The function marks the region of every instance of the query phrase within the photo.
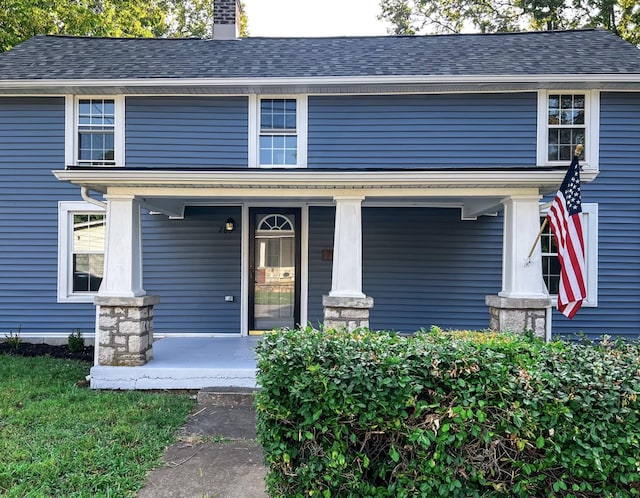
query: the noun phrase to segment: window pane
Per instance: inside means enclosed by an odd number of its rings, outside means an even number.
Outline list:
[[[270,165],[273,164],[272,159],[272,150],[270,149],[260,149],[260,164],[266,165]]]
[[[560,107],[559,102],[560,104],[560,96],[558,95],[549,95],[549,108],[552,109],[557,109]]]
[[[297,151],[295,150],[286,150],[285,152],[285,156],[284,160],[286,165],[296,165],[297,163]]]
[[[562,161],[570,161],[572,158],[572,147],[570,146],[560,146],[559,149],[559,159]]]
[[[571,95],[562,95],[560,100],[562,109],[569,109],[573,107],[573,96]]]

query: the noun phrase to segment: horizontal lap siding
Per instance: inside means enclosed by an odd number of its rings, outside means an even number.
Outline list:
[[[483,217],[475,221],[461,221],[459,209],[407,208],[363,208],[363,292],[375,299],[370,318],[371,328],[411,332],[434,325],[446,328],[486,329],[490,315],[484,301],[486,294],[496,294],[501,286],[502,218]],[[309,215],[309,322],[314,325],[323,321],[322,296],[328,294],[331,288],[332,262],[321,260],[321,250],[333,248],[334,207],[311,207]]]
[[[600,160],[600,173],[595,181],[582,186],[582,202],[597,202],[599,206],[598,306],[594,308],[582,308],[572,320],[567,320],[555,310],[553,318],[553,332],[559,334],[569,334],[582,331],[592,338],[607,334],[636,338],[640,337],[640,93],[603,93],[601,97]]]
[[[434,325],[445,328],[486,329],[489,319],[485,298],[486,294],[496,294],[501,286],[502,218],[482,217],[474,221],[461,221],[459,209],[411,208],[400,209],[386,208],[363,209],[363,291],[375,300],[370,319],[372,328],[411,332]]]
[[[322,296],[328,294],[331,288],[332,270],[332,261],[322,261],[322,251],[326,249],[333,250],[335,207],[309,207],[308,265],[308,322],[316,326],[324,321],[323,315]]]
[[[240,207],[188,207],[183,220],[171,220],[159,215],[148,215],[144,217],[143,228],[144,284],[146,292],[160,296],[160,303],[154,308],[154,328],[157,333],[240,333],[241,244]],[[221,233],[220,229],[229,216],[236,220],[236,229],[231,233]],[[234,296],[234,302],[224,302],[227,295]]]
[[[78,327],[85,333],[92,333],[94,329],[95,307],[89,303],[57,303],[57,286],[58,200],[80,200],[78,188],[55,180],[51,171],[64,168],[64,135],[65,107],[63,98],[7,98],[0,98],[0,223],[0,337],[21,327],[22,333],[50,333],[67,334]]]
[[[537,98],[535,93],[506,94],[373,96],[309,96],[308,121],[308,168],[405,168],[523,166],[531,166],[536,164],[536,114]]]
[[[126,163],[128,167],[179,167],[210,168],[215,167],[246,168],[248,164],[248,99],[244,97],[210,97],[206,98],[190,97],[128,97],[126,101]]]

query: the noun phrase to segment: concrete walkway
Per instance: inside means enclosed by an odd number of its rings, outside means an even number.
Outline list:
[[[231,389],[227,390],[203,390],[198,396],[198,404],[181,430],[178,441],[163,454],[164,466],[150,472],[144,487],[137,496],[144,498],[266,498],[264,480],[266,469],[262,462],[262,450],[256,439],[253,394],[248,390]]]

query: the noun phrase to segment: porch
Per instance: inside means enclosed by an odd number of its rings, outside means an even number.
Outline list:
[[[255,387],[256,365],[254,350],[260,337],[236,336],[232,337],[167,337],[153,342],[153,359],[141,366],[112,366],[94,365],[91,370],[91,389],[101,389],[143,390],[150,389],[199,389],[207,387]]]

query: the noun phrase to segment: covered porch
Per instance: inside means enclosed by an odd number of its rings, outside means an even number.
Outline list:
[[[481,298],[486,307],[486,328],[520,330],[529,328],[542,337],[548,335],[550,301],[542,280],[540,245],[528,256],[539,227],[539,204],[542,194],[552,192],[562,180],[564,170],[522,168],[497,170],[363,172],[343,171],[212,171],[68,170],[55,172],[57,178],[82,186],[85,197],[89,189],[104,195],[107,220],[104,279],[94,303],[98,306],[96,334],[97,354],[91,382],[92,388],[145,389],[192,389],[216,386],[236,386],[253,387],[255,383],[255,362],[252,351],[258,339],[247,336],[251,330],[249,286],[254,277],[248,255],[250,215],[253,206],[296,207],[302,220],[302,232],[309,227],[309,206],[325,206],[334,209],[332,246],[327,247],[330,259],[330,279],[320,291],[324,326],[352,328],[369,325],[369,313],[375,306],[376,295],[366,295],[363,289],[363,208],[421,208],[456,210],[460,220],[474,220],[482,216],[502,213],[502,288],[489,289]],[[241,211],[239,246],[242,256],[237,275],[242,282],[237,333],[226,337],[169,337],[154,341],[154,307],[164,296],[147,294],[143,286],[141,209],[159,212],[171,219],[183,219],[186,206],[208,206],[237,206]],[[305,271],[309,250],[302,238],[299,323],[307,323],[309,284]],[[382,286],[394,287],[394,281],[381,281]]]

